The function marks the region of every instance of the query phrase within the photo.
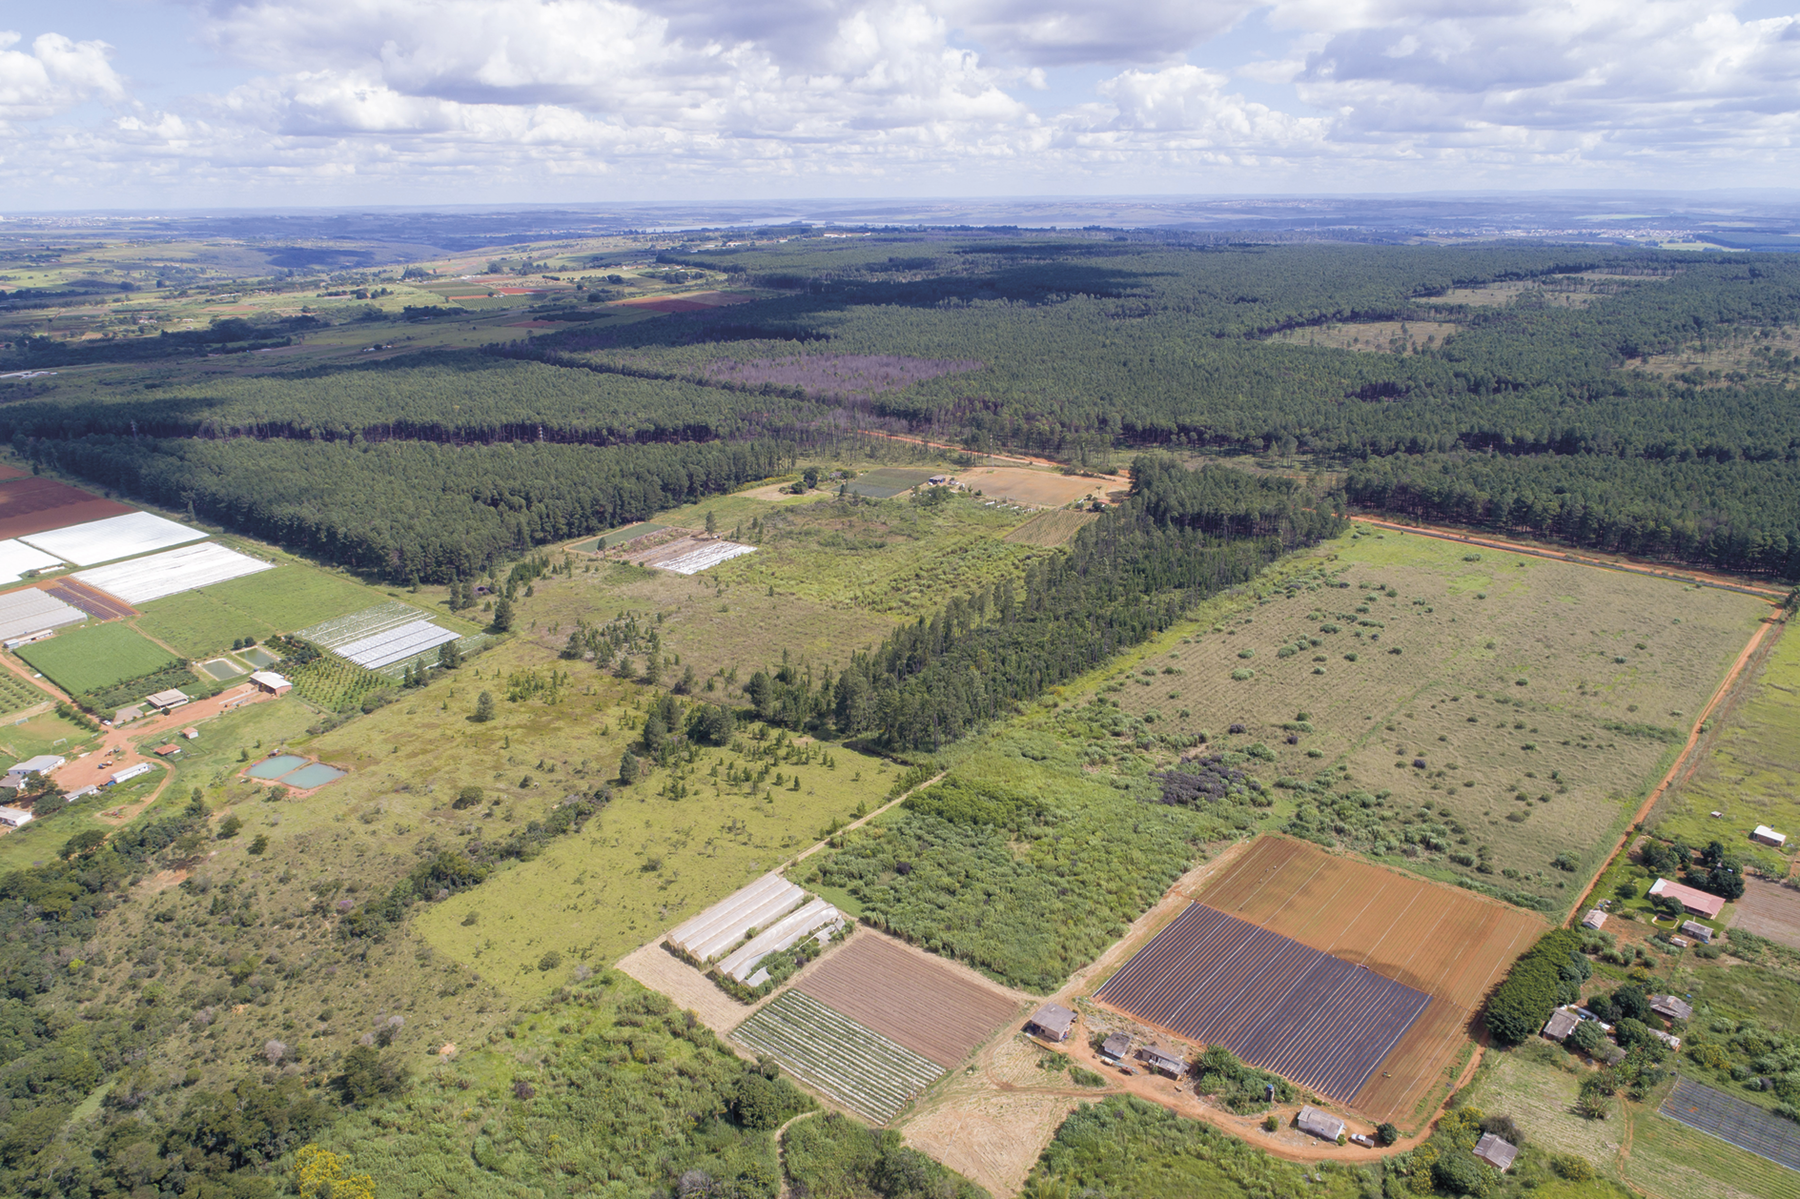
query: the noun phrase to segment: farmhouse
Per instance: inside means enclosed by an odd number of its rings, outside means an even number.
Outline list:
[[[1676,900],[1688,913],[1711,919],[1717,919],[1725,903],[1724,899],[1676,882],[1660,878],[1648,889],[1649,896],[1662,896]]]
[[[0,806],[0,823],[11,828],[17,828],[33,819],[32,813],[25,810],[8,806]]]
[[[1752,833],[1752,839],[1765,844],[1777,847],[1785,846],[1786,835],[1778,832],[1765,825],[1758,825]]]
[[[1683,922],[1680,926],[1681,931],[1688,936],[1705,943],[1710,944],[1713,938],[1713,933],[1710,928],[1694,921],[1690,920]]]
[[[292,683],[279,673],[268,671],[255,671],[250,676],[250,681],[260,691],[278,696],[292,689]]]
[[[1298,1115],[1296,1123],[1300,1130],[1323,1140],[1334,1141],[1346,1131],[1344,1122],[1331,1114],[1309,1106],[1303,1106]]]
[[[1473,1150],[1474,1155],[1486,1163],[1503,1172],[1509,1169],[1517,1155],[1517,1147],[1492,1133],[1482,1135]]]
[[[1036,1012],[1027,1023],[1027,1029],[1050,1041],[1061,1042],[1066,1040],[1077,1019],[1073,1011],[1053,1003],[1045,1005]]]
[[[179,689],[172,688],[148,696],[145,701],[148,706],[160,709],[171,709],[186,705],[191,702],[191,698]]]
[[[1580,1017],[1568,1009],[1559,1009],[1553,1013],[1541,1033],[1546,1037],[1561,1043],[1581,1022]]]
[[[1103,1042],[1100,1049],[1100,1054],[1102,1058],[1115,1063],[1124,1059],[1131,1049],[1131,1040],[1129,1036],[1123,1033],[1114,1033],[1107,1037]]]
[[[1687,1021],[1692,1019],[1693,1011],[1691,1005],[1671,995],[1651,995],[1649,999],[1649,1005],[1652,1011],[1669,1019]]]
[[[1186,1070],[1186,1063],[1179,1055],[1161,1046],[1147,1045],[1139,1050],[1139,1058],[1150,1068],[1171,1078],[1179,1078]]]
[[[1583,927],[1594,929],[1598,929],[1603,926],[1607,918],[1607,913],[1598,908],[1594,908],[1587,913],[1582,922]]]

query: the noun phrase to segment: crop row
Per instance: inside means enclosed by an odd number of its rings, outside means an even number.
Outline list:
[[[789,991],[742,1024],[732,1036],[750,1048],[773,1055],[799,1078],[876,1123],[887,1123],[918,1093],[943,1073],[942,1068],[797,991]]]
[[[391,601],[323,622],[300,631],[296,635],[305,640],[328,649],[333,649],[424,618],[426,614],[402,602]]]

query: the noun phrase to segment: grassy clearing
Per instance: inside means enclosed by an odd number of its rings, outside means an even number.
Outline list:
[[[1651,818],[1662,837],[1684,839],[1696,847],[1718,838],[1735,850],[1763,863],[1771,873],[1786,874],[1793,860],[1795,841],[1784,851],[1749,842],[1749,833],[1758,823],[1786,832],[1800,831],[1800,797],[1792,783],[1800,768],[1800,637],[1784,627],[1764,665],[1693,775],[1661,800]]]
[[[250,636],[260,641],[275,633],[295,630],[377,603],[385,594],[340,574],[301,565],[286,566],[146,604],[137,623],[145,632],[169,644],[187,657],[198,658],[228,649],[234,641]]]
[[[1684,730],[1768,607],[1748,597],[1404,535],[1350,535],[1317,552],[1311,576],[1272,576],[1234,610],[1177,629],[1148,648],[1110,683],[1124,708],[1159,731],[1209,735],[1214,752],[1269,747],[1268,773],[1379,797],[1354,827],[1313,807],[1308,824],[1435,877],[1475,876],[1479,846],[1497,884],[1557,907],[1616,832],[1684,737]]]
[[[1660,1115],[1647,1107],[1633,1112],[1633,1139],[1626,1171],[1628,1181],[1667,1199],[1770,1199],[1775,1196],[1792,1195],[1800,1185],[1800,1174]]]
[[[1095,513],[1064,510],[1041,512],[1005,536],[1005,540],[1011,543],[1053,548],[1067,543],[1083,526],[1099,518]]]
[[[78,695],[161,670],[177,662],[168,652],[125,623],[92,624],[61,633],[48,640],[20,647],[18,655],[70,694]]]

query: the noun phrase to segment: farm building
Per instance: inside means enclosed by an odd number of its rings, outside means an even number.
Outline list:
[[[155,748],[154,752],[157,756],[166,758],[181,754],[181,747],[173,743],[167,743]]]
[[[1323,1140],[1335,1142],[1339,1136],[1344,1134],[1346,1126],[1343,1121],[1327,1112],[1308,1106],[1302,1106],[1295,1123],[1300,1130]]]
[[[250,681],[261,691],[275,695],[281,695],[292,689],[292,683],[279,673],[268,671],[255,671],[250,676]]]
[[[1598,908],[1594,908],[1587,913],[1582,921],[1582,926],[1587,928],[1598,929],[1603,926],[1607,918],[1607,913]]]
[[[107,785],[115,785],[126,782],[150,772],[153,767],[148,763],[139,763],[135,765],[114,773],[111,779]]]
[[[1047,1040],[1061,1042],[1066,1040],[1077,1019],[1073,1011],[1053,1003],[1045,1005],[1036,1012],[1027,1023],[1026,1029]]]
[[[1713,932],[1710,928],[1695,921],[1690,920],[1683,922],[1680,926],[1681,932],[1701,942],[1710,944],[1713,938]]]
[[[32,813],[23,809],[6,806],[0,806],[0,823],[11,828],[17,828],[33,819]]]
[[[1649,1034],[1662,1042],[1672,1050],[1679,1051],[1682,1043],[1681,1038],[1658,1029],[1651,1028],[1647,1030]]]
[[[1693,1009],[1689,1004],[1671,995],[1651,995],[1649,999],[1649,1005],[1652,1011],[1669,1019],[1687,1021],[1692,1019]]]
[[[1649,888],[1649,896],[1661,896],[1677,900],[1689,913],[1711,919],[1718,917],[1726,901],[1722,898],[1676,882],[1660,878]]]
[[[145,701],[148,706],[160,709],[171,709],[186,705],[191,701],[191,697],[179,689],[172,688],[148,696]]]
[[[1116,1062],[1123,1060],[1131,1050],[1131,1040],[1129,1036],[1123,1033],[1115,1033],[1108,1036],[1103,1042],[1100,1049],[1101,1058]]]
[[[1474,1155],[1486,1163],[1503,1172],[1509,1169],[1517,1155],[1517,1147],[1494,1134],[1483,1134],[1473,1150]]]
[[[1758,825],[1752,833],[1752,839],[1765,844],[1777,847],[1785,846],[1786,835],[1780,833],[1765,825]]]
[[[1154,1045],[1147,1045],[1139,1050],[1139,1058],[1150,1068],[1171,1078],[1177,1078],[1186,1072],[1186,1062],[1175,1052],[1165,1047]]]
[[[1542,1031],[1545,1037],[1560,1042],[1570,1035],[1581,1022],[1580,1017],[1574,1012],[1567,1009],[1559,1009],[1553,1013]]]
[[[65,764],[66,759],[60,756],[51,754],[42,754],[20,761],[8,769],[8,775],[22,781],[32,775],[44,774]]]
[[[181,735],[184,739],[193,740],[199,738],[199,732],[197,728],[189,727],[181,730]]]

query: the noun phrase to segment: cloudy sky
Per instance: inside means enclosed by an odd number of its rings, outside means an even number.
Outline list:
[[[1800,0],[920,0],[57,0],[0,0],[0,209],[544,202],[817,197],[1401,192],[1448,189],[1797,187],[1800,176]]]

